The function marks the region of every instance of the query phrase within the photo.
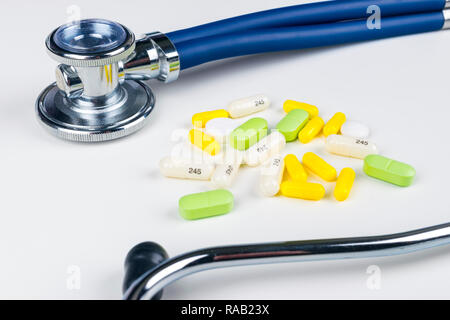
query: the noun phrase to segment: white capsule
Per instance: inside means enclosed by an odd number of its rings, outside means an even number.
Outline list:
[[[208,121],[205,126],[205,133],[211,136],[220,143],[226,143],[228,138],[232,131],[241,124],[235,120],[228,118],[216,118]]]
[[[228,105],[227,110],[229,113],[231,118],[238,118],[242,117],[258,112],[262,111],[268,108],[270,104],[270,101],[268,97],[264,95],[258,95],[238,100],[232,102]]]
[[[277,131],[275,131],[270,134],[248,149],[245,155],[244,162],[249,166],[257,166],[263,163],[267,160],[272,156],[280,152],[284,148],[286,144],[286,140],[284,135]]]
[[[284,157],[280,155],[276,155],[276,156],[267,161],[261,169],[260,182],[260,189],[263,195],[269,197],[275,196],[279,191],[281,182],[282,182],[285,164],[284,161]]]
[[[226,155],[222,164],[218,165],[211,179],[213,185],[217,188],[229,188],[233,183],[236,177],[243,160],[242,152],[236,151],[238,152],[229,151]]]
[[[347,121],[342,125],[341,130],[342,135],[356,138],[367,139],[370,135],[370,129],[365,125],[359,122],[355,121]]]
[[[160,170],[163,175],[167,177],[184,179],[203,180],[209,180],[214,172],[215,166],[213,163],[204,162],[202,163],[194,161],[190,161],[186,159],[179,159],[171,157],[165,157],[160,161],[159,166]]]
[[[343,156],[356,158],[363,159],[367,156],[371,154],[378,154],[378,150],[375,144],[363,139],[356,138],[340,135],[329,135],[326,140],[326,150],[331,153]]]

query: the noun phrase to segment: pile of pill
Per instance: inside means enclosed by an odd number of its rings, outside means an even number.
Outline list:
[[[226,214],[232,210],[234,202],[233,195],[227,190],[233,183],[242,164],[251,167],[261,166],[259,183],[261,192],[264,196],[270,197],[280,194],[286,197],[320,201],[326,194],[324,186],[319,183],[308,182],[308,174],[312,173],[323,181],[335,183],[333,195],[336,200],[343,201],[349,197],[356,175],[352,168],[344,168],[338,173],[335,168],[313,152],[306,152],[300,160],[293,153],[283,157],[281,153],[287,143],[298,140],[302,144],[307,144],[321,134],[326,138],[325,149],[329,153],[363,160],[363,170],[368,176],[404,187],[411,185],[415,175],[415,169],[410,165],[379,155],[377,146],[368,140],[370,133],[369,128],[362,123],[347,120],[345,114],[338,112],[326,123],[319,115],[318,107],[306,103],[288,100],[282,105],[286,114],[278,123],[275,128],[269,131],[268,122],[260,117],[254,117],[242,123],[235,120],[267,109],[270,105],[270,101],[266,95],[258,95],[232,102],[224,109],[197,113],[192,118],[193,128],[189,131],[188,138],[191,144],[210,157],[220,159],[212,161],[195,161],[191,159],[179,159],[175,157],[166,157],[160,161],[160,171],[167,177],[211,181],[216,190],[187,195],[179,199],[179,212],[184,219],[192,220]]]

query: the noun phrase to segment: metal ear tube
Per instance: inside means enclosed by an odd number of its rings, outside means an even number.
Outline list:
[[[112,140],[131,134],[143,126],[155,103],[154,95],[144,80],[157,79],[167,83],[177,79],[180,70],[178,54],[173,44],[164,34],[157,32],[147,34],[136,40],[135,35],[124,26],[114,22],[98,19],[89,19],[64,25],[52,32],[45,41],[49,56],[61,64],[56,67],[56,82],[47,87],[39,96],[36,105],[36,109],[40,122],[52,133],[67,140],[89,142]]]
[[[212,269],[248,265],[266,264],[288,262],[299,262],[377,257],[399,255],[450,244],[450,223],[396,234],[349,238],[309,240],[259,244],[241,245],[207,248],[186,253],[170,259],[164,249],[156,243],[146,242],[139,244],[129,251],[125,264],[124,299],[133,300],[160,299],[162,295],[162,289],[177,280],[195,273]]]

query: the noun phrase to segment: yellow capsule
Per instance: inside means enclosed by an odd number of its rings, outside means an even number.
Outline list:
[[[325,188],[321,184],[295,181],[286,181],[281,184],[280,191],[282,195],[287,197],[296,198],[307,200],[314,200],[316,201],[322,199],[325,195]]]
[[[319,112],[318,108],[315,106],[307,103],[294,101],[295,100],[286,100],[283,105],[283,108],[286,113],[289,113],[291,110],[296,109],[301,109],[307,111],[309,114],[309,118],[311,119],[317,116],[318,116]]]
[[[292,181],[292,179],[286,169],[286,166],[285,166],[283,175],[282,182],[287,181]]]
[[[295,155],[291,154],[287,154],[284,159],[286,171],[287,171],[292,180],[305,182],[307,179],[307,174],[303,166]]]
[[[223,109],[219,109],[221,110],[208,111],[194,114],[192,118],[192,123],[195,127],[200,128],[204,128],[207,122],[212,119],[217,118],[228,118],[229,116],[229,112]]]
[[[323,134],[327,137],[330,135],[334,134],[338,134],[342,126],[345,122],[346,118],[345,114],[338,112],[327,122],[323,129]]]
[[[220,145],[216,140],[215,142],[214,138],[206,134],[200,130],[195,129],[191,129],[189,133],[189,138],[192,144],[213,156],[219,153],[220,149]]]
[[[333,167],[320,157],[315,154],[311,152],[308,152],[304,154],[302,161],[304,166],[315,174],[321,178],[326,181],[331,182],[336,180],[337,174],[336,169]]]
[[[334,195],[335,199],[339,201],[343,201],[347,199],[349,195],[353,185],[355,178],[356,174],[354,170],[350,168],[344,168],[340,173],[335,186]]]
[[[324,125],[324,123],[323,119],[318,116],[316,116],[308,122],[306,126],[299,132],[298,138],[300,142],[304,144],[308,143],[320,133]]]

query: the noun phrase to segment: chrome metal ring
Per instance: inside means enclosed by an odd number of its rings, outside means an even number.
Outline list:
[[[447,10],[443,10],[444,24],[442,28],[443,29],[450,29],[450,9],[445,9]]]
[[[175,46],[168,37],[164,34],[160,32],[147,33],[146,36],[150,38],[154,45],[158,53],[160,61],[160,72],[157,80],[163,81],[167,83],[171,82],[177,79],[179,75],[180,71],[180,58],[177,50]]]

